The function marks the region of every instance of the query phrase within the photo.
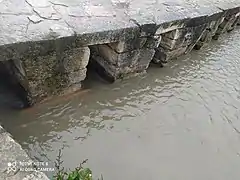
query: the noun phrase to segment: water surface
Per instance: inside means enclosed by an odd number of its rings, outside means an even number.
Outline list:
[[[87,164],[93,171],[96,176],[103,174],[105,180],[160,180],[239,180],[240,176],[240,58],[240,31],[236,30],[232,33],[223,35],[221,39],[210,44],[200,51],[194,51],[190,54],[173,61],[164,68],[150,67],[147,74],[110,85],[106,84],[95,78],[88,82],[88,87],[92,87],[91,90],[74,96],[49,102],[24,111],[0,110],[0,119],[7,129],[26,150],[33,159],[52,162],[55,160],[59,148],[64,147],[63,153],[64,167],[73,168],[85,159],[89,159]]]

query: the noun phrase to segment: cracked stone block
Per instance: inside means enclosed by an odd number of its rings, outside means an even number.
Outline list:
[[[184,54],[187,49],[187,46],[183,47],[181,47],[177,49],[171,50],[166,49],[162,48],[161,47],[157,49],[153,59],[153,62],[157,64],[160,63],[165,63],[172,59],[176,58]]]
[[[146,48],[134,50],[129,52],[119,54],[106,45],[96,45],[100,47],[97,50],[99,54],[95,57],[95,61],[99,64],[107,76],[114,81],[129,74],[139,73],[145,71],[148,67],[154,55],[155,51],[154,49],[150,49]]]

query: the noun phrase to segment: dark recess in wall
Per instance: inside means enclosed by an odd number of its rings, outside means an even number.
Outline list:
[[[5,62],[0,62],[0,106],[4,107],[5,108],[15,108],[20,109],[25,108],[30,106],[27,100],[27,93],[24,88],[23,88],[19,82],[17,77],[14,73],[14,65],[13,61],[3,61]]]

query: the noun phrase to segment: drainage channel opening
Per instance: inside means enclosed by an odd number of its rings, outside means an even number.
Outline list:
[[[21,109],[28,106],[26,102],[26,98],[27,94],[24,89],[19,82],[17,76],[15,75],[16,71],[14,69],[14,62],[10,60],[11,61],[8,61],[0,62],[0,107],[3,108],[14,108]]]
[[[89,62],[87,66],[87,74],[85,79],[83,82],[84,89],[85,88],[91,88],[94,86],[96,86],[104,84],[108,84],[113,83],[114,80],[112,78],[106,71],[105,68],[98,62],[105,62],[105,61],[99,54],[99,48],[98,48],[100,45],[91,45],[93,46],[89,46],[90,50],[90,53]],[[102,45],[100,46],[105,45],[107,46],[107,44],[100,44]]]

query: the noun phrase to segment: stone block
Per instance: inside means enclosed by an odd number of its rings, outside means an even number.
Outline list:
[[[121,53],[134,50],[137,49],[139,49],[143,47],[147,40],[147,38],[146,37],[142,37],[140,38],[129,39],[126,41],[122,41],[113,43],[109,43],[108,46],[109,46],[118,53]]]
[[[224,21],[224,17],[222,17],[216,21],[212,21],[210,24],[209,28],[211,31],[211,35],[214,36],[215,35],[218,28],[220,24]]]
[[[186,42],[184,37],[176,39],[171,39],[164,36],[163,35],[161,42],[160,41],[160,46],[166,49],[172,50],[185,45],[187,42]]]
[[[206,29],[203,33],[199,41],[198,40],[194,48],[194,49],[198,50],[202,48],[204,44],[211,41],[212,37],[212,33],[210,29]]]
[[[85,68],[75,71],[67,73],[68,81],[68,82],[70,86],[74,84],[78,84],[77,83],[81,84],[81,80],[82,81],[86,78],[87,68]]]
[[[88,64],[89,60],[90,53],[90,49],[88,47],[85,47],[81,48],[76,48],[67,50],[61,53],[60,62],[62,63],[62,67],[65,73],[66,72],[72,72],[76,71],[80,69],[85,69]]]
[[[110,63],[117,66],[127,66],[131,64],[136,61],[137,61],[139,53],[139,50],[135,50],[123,53],[118,53],[111,48],[107,45],[97,45],[99,55],[109,62]]]
[[[190,27],[198,27],[204,25],[207,21],[208,23],[208,16],[197,16],[199,17],[195,17],[190,19],[186,22],[186,26],[187,28]]]
[[[184,20],[179,20],[166,23],[164,23],[158,26],[155,34],[156,35],[164,34],[165,33],[176,30],[177,29],[179,29],[185,27],[186,20],[182,19]]]
[[[114,51],[109,47],[106,45],[97,45],[99,46],[98,51],[98,56],[94,56],[94,60],[102,67],[97,69],[101,69],[101,75],[106,74],[103,76],[108,76],[108,79],[110,79],[114,81],[129,74],[137,73],[142,72],[147,69],[154,55],[155,51],[154,49],[150,49],[146,48],[135,50],[128,52],[119,54]]]
[[[161,35],[156,35],[152,37],[148,37],[146,42],[144,46],[144,48],[154,49],[158,47],[160,44],[162,37]]]
[[[235,18],[233,22],[227,29],[228,32],[232,31],[237,25],[237,24],[239,20],[239,16],[235,16]]]
[[[231,15],[233,16],[225,17],[223,21],[219,26],[213,38],[213,39],[217,40],[219,36],[229,30],[232,30],[234,27],[234,23],[235,23],[237,19],[236,15]]]
[[[155,54],[154,57],[153,62],[156,63],[166,63],[168,60],[179,57],[180,56],[185,53],[186,49],[187,51],[187,46],[183,47],[181,47],[177,49],[171,50],[166,49],[162,48],[161,47],[157,49]]]
[[[64,52],[55,52],[50,54],[46,56],[38,56],[34,58],[24,59],[22,61],[25,68],[26,75],[25,77],[28,82],[28,90],[34,102],[40,101],[47,97],[58,94],[63,94],[65,90],[72,86],[72,85],[77,83],[81,84],[81,81],[85,79],[86,75],[86,67],[88,63],[89,59],[90,51],[88,47],[78,48],[62,51]]]
[[[175,40],[180,38],[186,35],[187,31],[187,29],[185,28],[179,28],[181,29],[176,29],[172,31],[162,34],[164,36],[168,38],[173,39]]]
[[[187,51],[186,49],[186,53],[190,52],[195,46],[197,43],[201,38],[203,34],[207,27],[207,24],[205,24],[203,25],[191,28],[189,28],[190,33],[191,31],[190,35],[191,35],[188,41],[189,41]]]

